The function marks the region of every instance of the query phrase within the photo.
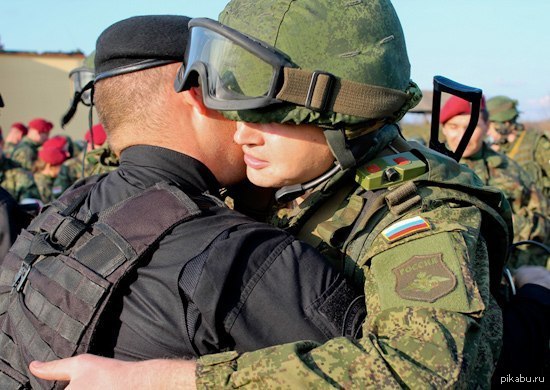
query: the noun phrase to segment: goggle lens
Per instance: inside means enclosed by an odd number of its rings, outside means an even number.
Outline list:
[[[211,97],[218,100],[247,100],[247,99],[267,96],[270,91],[276,70],[271,65],[227,38],[215,32],[199,26],[191,28],[191,41],[188,53],[187,63],[192,69],[192,64],[199,62],[203,63],[207,68],[208,73],[207,78],[208,90]]]

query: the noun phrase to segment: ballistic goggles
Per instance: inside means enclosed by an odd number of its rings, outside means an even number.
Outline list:
[[[94,80],[95,75],[94,71],[84,66],[72,70],[69,74],[69,78],[73,81],[73,87],[75,95],[79,94],[80,101],[87,106],[91,106],[91,94],[90,87],[86,88],[90,82]]]
[[[204,103],[210,109],[225,111],[251,110],[282,103],[291,103],[319,112],[330,112],[367,118],[377,118],[392,117],[411,101],[413,95],[403,91],[344,80],[328,72],[302,70],[282,52],[272,46],[210,19],[204,18],[194,18],[189,23],[189,38],[184,65],[180,68],[174,85],[177,92],[186,90],[201,85]]]

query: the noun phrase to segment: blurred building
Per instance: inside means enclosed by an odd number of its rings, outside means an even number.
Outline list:
[[[4,131],[7,131],[12,123],[17,122],[27,123],[35,117],[43,117],[55,124],[52,134],[63,134],[82,139],[88,128],[88,119],[89,109],[81,105],[72,121],[67,125],[65,130],[60,129],[60,119],[68,108],[73,94],[73,89],[68,73],[73,69],[80,66],[85,56],[81,52],[71,53],[41,53],[6,51],[0,51],[0,89],[5,105],[0,114],[0,125]]]

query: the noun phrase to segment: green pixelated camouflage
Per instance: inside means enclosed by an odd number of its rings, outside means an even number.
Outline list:
[[[54,177],[44,174],[40,172],[34,173],[34,180],[38,189],[40,194],[40,198],[44,204],[48,203],[53,200],[53,196],[52,191],[54,181]]]
[[[387,0],[342,2],[329,0],[296,0],[276,1],[232,0],[219,16],[220,22],[233,28],[270,44],[283,52],[300,68],[312,71],[319,70],[331,73],[340,78],[360,83],[406,91],[410,100],[390,118],[386,118],[386,123],[397,121],[411,108],[418,104],[422,96],[420,90],[410,79],[410,69],[403,32],[399,20],[391,3]],[[269,109],[237,111],[221,111],[228,119],[252,122],[275,122],[310,123],[322,125],[346,124],[350,125],[384,118],[363,118],[331,112],[321,113],[291,104],[284,104]]]
[[[522,124],[515,140],[501,145],[499,151],[516,161],[530,176],[538,188],[542,190],[543,194],[547,199],[550,198],[550,141],[547,135],[534,129],[525,129]]]
[[[317,188],[296,208],[285,213],[286,217],[282,224],[293,227],[292,231],[319,248],[332,248],[333,262],[346,270],[345,274],[364,285],[367,318],[363,326],[363,336],[359,339],[335,338],[322,345],[306,340],[239,355],[232,352],[203,357],[198,361],[197,388],[295,389],[356,388],[488,388],[501,347],[502,333],[501,311],[490,293],[489,254],[494,261],[500,247],[506,246],[510,239],[511,219],[509,205],[499,191],[484,187],[471,170],[425,148],[418,147],[431,169],[414,180],[421,202],[398,216],[382,201],[378,210],[367,217],[357,208],[357,199],[365,201],[364,192],[354,181],[353,177],[344,173]],[[442,259],[456,277],[456,287],[432,303],[401,298],[396,295],[396,282],[391,270],[411,257],[434,252],[443,252]],[[358,231],[335,247],[330,237],[318,237],[322,223],[334,223],[337,215],[347,210],[361,218],[352,224]],[[379,233],[393,222],[418,215],[430,222],[430,229],[390,243]],[[348,194],[332,216],[312,228],[308,223],[312,217],[312,210],[336,196],[344,188],[349,188]],[[489,231],[484,231],[487,241],[480,236],[481,221],[486,218],[494,218]]]
[[[4,145],[3,150],[3,155],[6,157],[11,158],[13,152],[17,146],[18,145],[10,142],[6,142]]]
[[[484,184],[498,188],[504,193],[512,208],[513,214],[514,242],[532,240],[544,243],[550,242],[550,221],[548,217],[549,201],[535,185],[528,174],[514,161],[503,154],[494,151],[484,144],[479,152],[469,158],[464,158],[460,161],[466,164],[480,177]],[[541,248],[534,246],[520,246],[512,255],[510,262],[511,268],[516,268],[522,265],[538,265],[550,268],[550,256]]]
[[[19,164],[23,168],[30,171],[33,167],[34,163],[38,157],[38,151],[40,144],[33,141],[27,137],[23,137],[20,143],[16,146],[11,155],[11,159]]]
[[[507,122],[512,121],[519,116],[519,112],[517,109],[518,101],[510,98],[506,96],[496,96],[492,98],[487,100],[487,109],[489,112],[489,120],[496,122]]]
[[[40,195],[37,187],[35,183],[31,172],[20,167],[19,164],[5,157],[0,157],[0,185],[5,189],[13,196],[15,200],[19,202],[25,198],[40,199]]]

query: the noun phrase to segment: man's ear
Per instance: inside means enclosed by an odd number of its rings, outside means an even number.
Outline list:
[[[194,87],[186,91],[181,92],[185,102],[191,106],[196,110],[202,115],[206,115],[208,108],[203,104],[202,93],[200,87]]]

